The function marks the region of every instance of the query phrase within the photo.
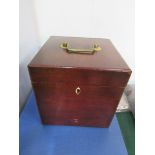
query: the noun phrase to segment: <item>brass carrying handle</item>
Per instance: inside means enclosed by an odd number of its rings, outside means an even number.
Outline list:
[[[63,43],[59,46],[63,49],[64,49],[69,53],[85,54],[94,54],[96,52],[101,50],[101,47],[99,45],[95,44],[94,43],[93,48],[89,49],[79,49],[69,48],[69,44],[67,43]]]

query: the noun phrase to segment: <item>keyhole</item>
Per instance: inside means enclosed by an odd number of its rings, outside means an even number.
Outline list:
[[[75,91],[77,95],[79,95],[81,91],[81,90],[78,86]]]

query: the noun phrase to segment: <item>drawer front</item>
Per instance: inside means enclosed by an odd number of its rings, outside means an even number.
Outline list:
[[[39,109],[42,119],[43,123],[48,124],[77,125],[86,126],[90,126],[107,127],[109,124],[111,120],[116,109],[118,103],[123,91],[123,88],[111,87],[106,87],[92,86],[82,85],[64,84],[60,84],[50,85],[47,83],[38,84],[33,82],[33,86],[35,93]],[[77,94],[77,89],[79,89],[79,91]]]
[[[99,85],[105,86],[124,87],[125,87],[127,83],[131,73],[130,71],[107,71],[92,70],[86,69],[67,68],[47,68],[29,67],[29,70],[32,83],[45,83],[47,82],[51,84],[60,83],[70,83],[78,85],[80,84],[83,85],[96,85],[101,86]]]

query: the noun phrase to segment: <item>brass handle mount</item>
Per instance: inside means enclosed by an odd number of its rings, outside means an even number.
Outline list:
[[[92,48],[88,49],[80,49],[70,48],[68,43],[63,43],[59,46],[63,49],[64,49],[69,53],[85,54],[94,54],[96,52],[101,50],[101,47],[99,45],[95,44],[94,44]]]

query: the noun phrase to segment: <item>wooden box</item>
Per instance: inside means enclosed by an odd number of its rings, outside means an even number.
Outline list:
[[[43,124],[64,125],[86,126],[97,127],[108,127],[112,119],[125,87],[126,87],[128,81],[131,74],[131,70],[122,58],[114,47],[109,39],[68,37],[50,37],[48,41],[44,45],[28,66],[30,76],[32,84],[35,94],[41,118]]]

